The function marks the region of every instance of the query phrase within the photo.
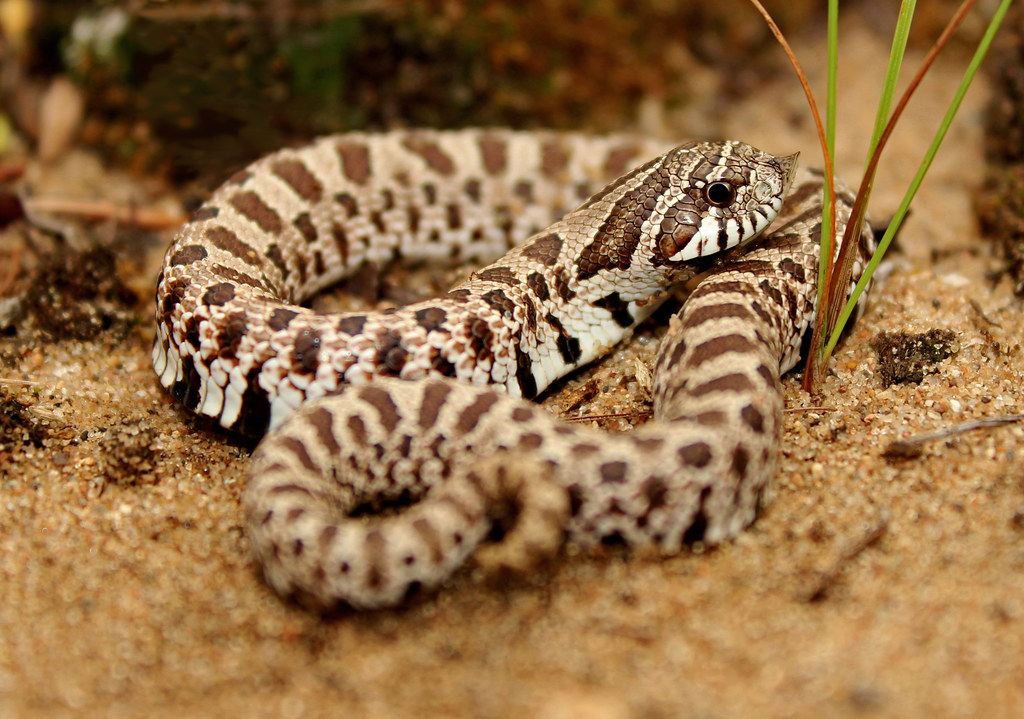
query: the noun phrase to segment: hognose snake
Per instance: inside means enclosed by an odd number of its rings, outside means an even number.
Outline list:
[[[631,166],[666,150],[663,144],[635,138],[467,129],[459,132],[410,131],[332,136],[304,148],[273,153],[228,180],[179,232],[167,254],[157,292],[156,373],[188,408],[245,434],[269,432],[254,455],[243,503],[252,546],[272,587],[320,608],[397,604],[415,588],[437,586],[476,551],[478,560],[519,568],[556,551],[565,538],[583,545],[614,541],[672,552],[689,542],[719,543],[751,522],[776,468],[781,408],[778,377],[799,358],[801,339],[814,314],[822,183],[820,173],[795,170],[795,156],[776,158],[738,142],[688,142],[630,171]],[[503,394],[533,399],[557,378],[605,353],[659,306],[674,285],[712,269],[674,318],[655,362],[654,419],[634,432],[610,435],[561,422],[536,406]],[[504,255],[439,298],[384,312],[320,314],[297,304],[368,262],[489,260]],[[480,544],[509,515],[515,521],[498,545]],[[741,254],[776,218],[789,187],[788,201],[771,234]],[[843,189],[838,207],[841,230],[852,199]],[[859,237],[862,257],[873,248],[867,224]],[[583,204],[547,229],[539,229],[583,199]],[[383,517],[365,515],[385,505],[400,507]],[[592,196],[601,181],[622,175]]]

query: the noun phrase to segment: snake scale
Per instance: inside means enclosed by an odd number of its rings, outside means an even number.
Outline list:
[[[643,138],[497,130],[342,134],[266,157],[229,179],[178,233],[165,259],[157,291],[154,367],[162,382],[190,409],[244,435],[266,435],[254,454],[243,502],[250,542],[270,586],[313,607],[396,605],[417,588],[437,586],[471,555],[492,567],[522,569],[556,551],[566,538],[584,546],[613,542],[674,552],[689,542],[719,543],[752,522],[776,468],[782,408],[778,377],[798,360],[802,335],[813,320],[821,219],[821,173],[796,170],[796,157],[774,157],[739,142],[690,142],[672,149]],[[655,361],[653,419],[634,432],[613,434],[567,425],[530,402],[554,380],[609,351],[662,303],[674,286],[710,270],[670,324]],[[436,299],[378,312],[318,313],[299,304],[367,263],[493,261]],[[846,222],[852,199],[844,188],[839,194],[839,228]],[[866,224],[860,236],[861,263],[874,245]]]

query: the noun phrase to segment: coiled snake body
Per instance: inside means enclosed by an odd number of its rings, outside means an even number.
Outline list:
[[[648,161],[665,147],[636,138],[473,130],[342,135],[269,156],[227,181],[178,234],[166,257],[157,293],[156,373],[189,408],[245,434],[269,432],[254,456],[244,502],[250,541],[272,587],[316,606],[374,607],[396,603],[417,587],[438,585],[476,549],[478,560],[519,569],[556,550],[565,537],[584,545],[615,540],[673,551],[690,541],[720,542],[751,522],[776,466],[781,410],[779,375],[797,361],[802,334],[813,320],[821,206],[821,174],[795,171],[795,157],[774,157],[738,142],[689,142]],[[672,286],[712,268],[675,318],[655,360],[654,419],[632,434],[606,435],[560,422],[542,409],[502,394],[533,398],[557,378],[607,352],[663,301]],[[367,262],[487,260],[505,254],[439,298],[384,312],[320,314],[297,304]],[[477,546],[509,514],[515,523],[498,545]],[[789,187],[788,202],[773,232],[742,255],[736,249],[756,239],[778,215]],[[367,518],[367,509],[412,503],[396,514]],[[849,214],[850,197],[840,192],[840,230]],[[865,225],[860,250],[869,253],[874,239]],[[539,229],[582,199],[584,203],[545,229]],[[594,195],[603,180],[622,175]]]

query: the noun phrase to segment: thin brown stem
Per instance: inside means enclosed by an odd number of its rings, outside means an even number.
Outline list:
[[[910,99],[939,54],[946,46],[954,33],[977,0],[964,0],[931,49],[897,104],[876,146],[862,179],[840,246],[835,270],[829,272],[824,298],[825,322],[822,321],[821,308],[813,332],[802,387],[810,393],[814,392],[825,359],[818,348],[822,348],[822,337],[830,335],[835,327],[844,307],[858,243],[853,241],[854,236],[859,234],[866,212],[867,203],[882,151]]]

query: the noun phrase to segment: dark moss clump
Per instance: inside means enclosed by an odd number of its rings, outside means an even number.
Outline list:
[[[135,295],[126,287],[117,274],[115,258],[109,248],[95,247],[84,251],[64,251],[45,258],[25,296],[26,312],[34,327],[50,340],[90,340],[105,332],[112,331],[117,336],[125,336],[134,319]]]
[[[109,428],[101,444],[102,455],[99,464],[107,481],[119,484],[130,484],[153,481],[154,474],[161,452],[157,432],[143,420],[126,420],[116,426]]]
[[[4,387],[0,385],[0,451],[13,451],[15,447],[30,444],[41,448],[44,439],[49,435],[48,427],[31,413],[32,404],[27,402],[11,393]]]
[[[955,333],[946,329],[932,329],[923,333],[891,332],[880,332],[870,343],[878,358],[877,371],[882,380],[884,386],[908,382],[917,383],[922,381],[925,375],[934,371],[931,366],[955,354],[958,350]]]

